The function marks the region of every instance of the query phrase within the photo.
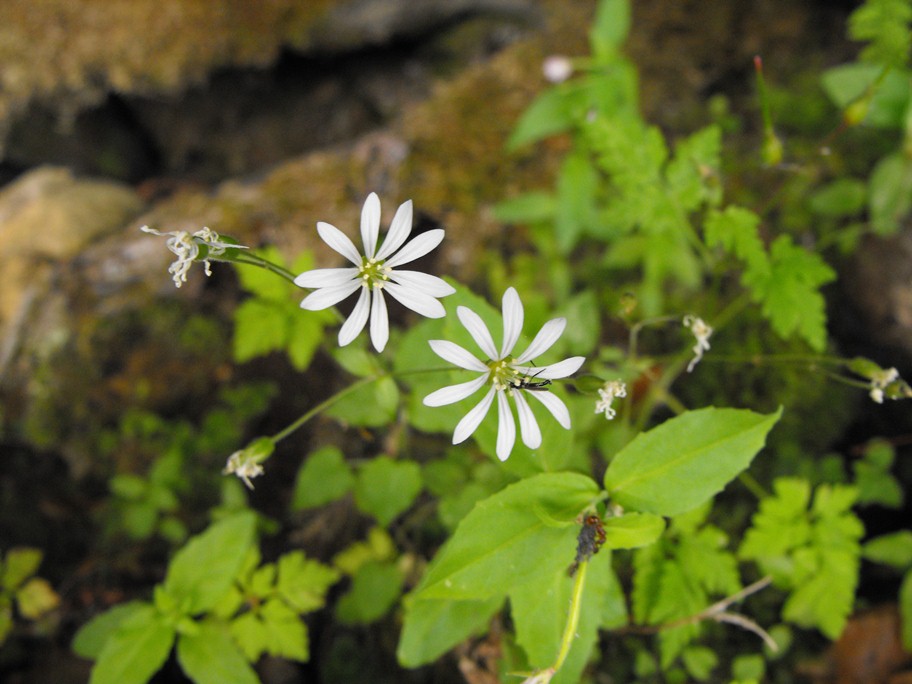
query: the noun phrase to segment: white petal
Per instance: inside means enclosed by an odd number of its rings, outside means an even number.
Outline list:
[[[351,280],[358,278],[358,269],[350,268],[327,268],[323,269],[315,269],[303,272],[294,279],[294,283],[300,287],[313,289],[340,286]]]
[[[481,372],[488,372],[489,368],[461,346],[446,340],[430,340],[429,344],[434,352],[443,359],[463,369]]]
[[[483,352],[492,360],[498,359],[497,351],[489,331],[486,325],[476,313],[464,306],[457,306],[457,315],[459,319]]]
[[[363,206],[361,216],[361,235],[364,248],[364,253],[369,259],[375,255],[379,232],[381,209],[379,198],[373,191],[367,198]]]
[[[541,355],[549,349],[560,337],[566,326],[566,318],[557,318],[548,321],[544,324],[527,349],[516,359],[516,363],[524,363]]]
[[[360,333],[363,329],[367,321],[370,307],[370,296],[367,288],[362,288],[362,291],[356,304],[352,312],[339,331],[338,341],[340,346],[345,346],[354,340]]]
[[[578,356],[565,359],[557,363],[539,367],[528,367],[524,369],[516,368],[527,375],[533,375],[537,378],[548,379],[558,379],[567,377],[578,371],[586,357]]]
[[[399,249],[411,233],[413,213],[411,200],[409,200],[400,205],[394,217],[384,241],[376,255],[377,260],[386,259],[393,254]]]
[[[568,409],[561,399],[551,392],[529,392],[527,394],[535,398],[547,408],[549,412],[553,415],[560,425],[566,429],[570,429],[571,425],[571,421]]]
[[[515,443],[516,433],[515,423],[506,394],[507,393],[502,391],[498,393],[498,420],[499,418],[496,446],[496,454],[499,460],[504,461],[508,458]]]
[[[473,394],[488,382],[488,375],[484,374],[473,380],[445,387],[435,391],[428,395],[423,399],[423,404],[431,407],[435,407],[452,404],[462,400]]]
[[[325,243],[335,251],[343,256],[356,266],[360,268],[362,264],[361,256],[357,249],[350,239],[334,226],[324,222],[318,222],[317,227],[318,233]]]
[[[455,428],[452,443],[458,444],[464,441],[473,434],[484,418],[488,411],[494,398],[495,390],[493,386],[477,405],[470,410],[460,421]]]
[[[433,229],[417,236],[405,244],[403,248],[396,254],[392,257],[386,260],[386,265],[392,268],[412,261],[425,255],[438,246],[443,239],[445,230],[441,229]]]
[[[382,352],[388,342],[389,336],[389,328],[387,307],[382,289],[375,288],[372,293],[372,299],[370,321],[370,335],[373,345],[378,352]]]
[[[428,318],[441,318],[445,316],[446,312],[442,304],[433,297],[418,290],[389,282],[383,287],[386,292],[408,308]]]
[[[334,305],[341,301],[350,295],[361,286],[360,280],[351,280],[341,285],[333,287],[326,287],[315,290],[305,297],[299,306],[307,310],[322,310]]]
[[[500,358],[504,358],[511,352],[517,341],[522,331],[524,316],[523,306],[517,292],[513,287],[509,287],[504,293],[502,301],[502,306],[504,333],[503,344],[501,350]]]
[[[418,289],[427,294],[433,297],[438,298],[450,295],[455,293],[455,289],[441,278],[421,272],[409,270],[397,270],[391,272],[390,276],[391,280],[407,287]]]
[[[535,417],[524,396],[524,392],[520,391],[516,391],[513,395],[517,408],[522,439],[525,445],[531,449],[536,449],[540,447],[542,442],[542,437],[541,432]]]

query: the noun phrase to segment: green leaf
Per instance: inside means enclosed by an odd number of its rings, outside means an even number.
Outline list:
[[[260,612],[267,646],[266,650],[270,655],[292,659],[305,662],[309,659],[309,640],[305,624],[292,609],[278,599],[267,601]]]
[[[564,569],[573,558],[576,541],[576,516],[598,497],[598,486],[589,478],[580,474],[564,472],[536,475],[509,486],[502,491],[479,503],[461,522],[456,531],[433,560],[415,594],[418,598],[485,599],[502,595],[507,587],[521,584],[527,578],[550,567],[557,571]]]
[[[912,569],[906,573],[901,585],[898,599],[901,618],[901,628],[902,640],[904,647],[907,651],[912,651]]]
[[[233,339],[233,357],[236,362],[242,363],[277,350],[283,349],[289,337],[289,320],[284,303],[279,303],[269,300],[252,298],[244,301],[235,309],[234,315],[235,329]]]
[[[733,205],[727,207],[722,211],[711,211],[705,220],[705,243],[711,247],[719,245],[745,263],[746,268],[741,281],[749,287],[758,282],[763,282],[769,277],[770,265],[766,250],[758,232],[760,217],[750,210]]]
[[[289,358],[294,368],[299,371],[305,370],[309,367],[313,357],[323,340],[325,326],[335,319],[330,311],[322,311],[312,312],[297,308],[291,318],[286,347]]]
[[[136,601],[126,603],[115,606],[95,617],[77,631],[72,643],[72,649],[78,655],[86,659],[97,660],[106,642],[119,628],[122,623],[144,606],[148,607],[147,603]]]
[[[814,213],[823,216],[837,218],[855,216],[863,210],[866,204],[867,190],[865,183],[856,179],[848,178],[840,178],[824,186],[813,193],[809,200],[809,206]]]
[[[349,591],[341,597],[336,606],[337,615],[342,622],[350,624],[369,624],[383,617],[395,603],[400,596],[403,579],[402,573],[395,562],[367,562],[360,567],[353,578],[352,585]]]
[[[868,0],[854,10],[848,19],[848,34],[852,40],[870,42],[861,52],[861,58],[867,61],[900,68],[908,64],[911,39],[909,25],[912,20],[912,5],[906,0]]]
[[[298,472],[290,508],[294,511],[318,507],[340,498],[350,491],[355,478],[342,453],[337,447],[329,446],[317,450],[309,455]]]
[[[434,661],[451,648],[472,635],[481,632],[492,616],[502,606],[504,599],[503,594],[483,600],[418,599],[414,594],[406,600],[403,626],[397,651],[397,659],[404,667],[413,668]]]
[[[399,405],[399,390],[394,380],[390,377],[386,376],[365,385],[344,396],[324,413],[335,418],[344,424],[368,427],[386,426],[393,422]]]
[[[889,565],[900,570],[912,569],[912,530],[902,530],[877,537],[863,544],[862,553],[863,557],[870,561]]]
[[[177,659],[187,676],[197,684],[259,684],[259,679],[244,657],[225,626],[218,622],[206,621],[198,624],[199,629],[193,634],[180,634],[177,645]]]
[[[708,680],[713,670],[718,664],[718,658],[714,651],[704,646],[689,646],[683,650],[681,654],[682,660],[687,671],[696,681],[704,681]]]
[[[654,543],[662,534],[665,529],[665,522],[662,517],[648,513],[626,513],[620,517],[610,518],[604,521],[603,526],[606,534],[605,549],[629,549],[642,547]]]
[[[590,33],[590,47],[596,61],[603,63],[611,59],[620,48],[625,40],[629,31],[631,18],[630,17],[631,10],[629,0],[600,0]]]
[[[554,219],[557,245],[563,253],[569,252],[589,226],[596,222],[596,197],[600,179],[587,153],[583,151],[569,153],[564,159],[558,174],[557,185],[557,204],[561,209],[555,213]]]
[[[524,650],[532,667],[543,668],[553,663],[557,655],[571,600],[574,582],[563,569],[511,588],[509,592],[511,615],[516,627],[517,642]],[[613,602],[620,588],[611,566],[611,553],[603,552],[590,559],[581,602],[581,612],[575,638],[568,658],[552,682],[579,682],[581,673],[588,661],[598,636],[598,630],[609,603]]]
[[[37,571],[42,561],[43,553],[40,549],[28,547],[16,547],[8,550],[0,568],[2,572],[0,586],[8,590],[14,590]]]
[[[410,506],[421,490],[422,484],[420,467],[412,461],[396,461],[387,456],[381,456],[368,462],[360,468],[354,487],[355,502],[359,509],[373,516],[383,525],[387,525]]]
[[[564,83],[559,87],[551,88],[540,93],[519,119],[506,145],[508,151],[514,151],[523,146],[570,129],[575,121],[573,101],[578,98],[580,91],[579,86],[571,83]]]
[[[857,102],[867,100],[867,111],[863,121],[865,126],[897,129],[903,127],[910,97],[910,86],[908,76],[905,72],[893,70],[884,74],[884,67],[880,65],[857,63],[850,63],[825,71],[820,81],[824,90],[837,107],[844,110]],[[873,88],[873,92],[869,93],[868,88]]]
[[[780,410],[766,417],[746,410],[709,408],[680,415],[645,433],[640,434],[614,457],[605,474],[605,486],[613,501],[628,509],[662,515],[675,515],[695,508],[721,490],[732,479],[745,469],[764,444],[766,435],[782,414]]]
[[[280,302],[287,301],[289,292],[296,288],[283,278],[268,270],[259,266],[235,263],[235,266],[241,286],[249,292],[262,299],[269,299]],[[265,260],[284,267],[286,263],[278,249],[272,245],[252,252]],[[307,270],[308,266],[301,270]]]
[[[21,616],[30,620],[36,620],[59,605],[60,598],[48,581],[42,578],[30,578],[15,593],[18,610]]]
[[[228,590],[239,571],[246,555],[254,540],[255,517],[253,513],[245,512],[223,519],[209,527],[206,531],[190,540],[172,559],[163,585],[164,589],[174,600],[185,615],[194,615],[212,608]]]
[[[312,559],[307,559],[303,551],[292,551],[281,556],[277,562],[278,573],[277,592],[290,606],[300,613],[310,612],[324,606],[327,589],[338,580],[340,575],[336,570]]]
[[[823,261],[819,254],[810,252],[794,244],[789,236],[781,235],[773,243],[770,250],[771,273],[765,282],[754,288],[756,298],[762,301],[762,311],[779,336],[785,339],[796,333],[817,351],[823,351],[826,345],[826,312],[825,301],[819,290],[821,286],[835,279],[835,271]]]
[[[167,659],[175,638],[174,628],[150,604],[142,604],[122,621],[117,630],[106,640],[91,674],[90,684],[144,684],[160,669]]]
[[[493,209],[495,220],[505,223],[537,223],[544,222],[554,219],[557,207],[556,199],[553,194],[542,192],[530,192],[499,202]]]
[[[819,549],[819,562],[809,580],[797,587],[787,600],[783,608],[783,618],[803,627],[816,627],[829,638],[835,640],[841,633],[854,603],[858,574],[858,558],[855,554],[839,550]]]
[[[880,235],[891,235],[897,232],[903,218],[907,215],[912,207],[912,164],[903,153],[898,152],[882,158],[871,172],[869,190],[869,207],[871,224],[874,232]]]

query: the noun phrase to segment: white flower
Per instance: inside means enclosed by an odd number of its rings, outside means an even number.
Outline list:
[[[553,55],[548,57],[543,61],[542,70],[544,76],[546,80],[552,83],[561,83],[570,78],[574,70],[572,61],[568,57],[561,55]]]
[[[600,398],[595,407],[595,413],[605,413],[606,419],[611,420],[616,416],[616,410],[610,406],[615,398],[622,398],[627,396],[626,384],[619,380],[607,381],[598,391]]]
[[[354,267],[317,269],[303,272],[293,281],[300,287],[315,289],[300,304],[306,310],[322,310],[337,304],[360,288],[361,292],[353,311],[340,330],[338,338],[340,346],[345,346],[354,340],[363,329],[369,317],[371,342],[378,352],[385,348],[389,335],[389,325],[384,291],[413,311],[430,318],[441,318],[446,312],[437,299],[454,293],[455,289],[440,278],[420,272],[395,268],[425,255],[439,245],[444,236],[444,230],[436,229],[425,232],[406,243],[412,228],[412,204],[410,200],[399,206],[382,245],[378,248],[378,241],[381,209],[378,196],[371,192],[363,207],[361,217],[361,232],[364,254],[360,253],[350,239],[335,227],[325,222],[318,222],[317,229],[320,236],[329,246],[352,263]]]
[[[222,474],[235,474],[242,480],[249,489],[254,489],[251,479],[265,473],[263,466],[252,457],[245,453],[245,449],[233,453],[228,459]]]
[[[683,325],[689,328],[694,335],[697,343],[692,349],[695,356],[689,363],[687,367],[687,372],[691,372],[697,363],[702,359],[704,352],[710,349],[709,339],[713,332],[713,328],[705,323],[701,318],[691,315],[686,315],[683,320]]]
[[[882,369],[876,372],[871,375],[871,389],[869,394],[872,400],[878,403],[883,403],[884,395],[884,390],[892,383],[900,379],[898,371],[895,367],[888,369]]]
[[[139,229],[144,232],[159,236],[167,236],[166,247],[178,257],[168,268],[177,289],[187,280],[187,274],[192,264],[199,256],[201,244],[207,247],[207,258],[203,259],[204,269],[207,276],[211,275],[210,265],[208,257],[220,256],[229,248],[246,249],[246,246],[223,242],[217,233],[206,227],[191,234],[186,231],[172,231],[164,233],[144,225]]]
[[[566,318],[556,318],[545,323],[525,352],[514,358],[511,353],[522,332],[523,322],[523,308],[516,290],[510,286],[503,295],[503,344],[498,352],[488,328],[476,313],[464,306],[457,307],[457,316],[488,360],[482,362],[458,344],[443,340],[431,340],[429,344],[437,355],[461,368],[482,373],[477,379],[436,390],[424,398],[423,403],[428,406],[448,405],[468,397],[487,384],[491,385],[482,400],[463,417],[454,430],[453,444],[461,443],[474,433],[486,415],[496,395],[498,408],[497,456],[502,461],[507,459],[515,443],[516,427],[508,399],[512,397],[516,406],[523,442],[531,449],[539,448],[542,440],[540,429],[525,396],[532,396],[544,405],[563,428],[570,429],[570,416],[566,404],[545,389],[551,380],[567,377],[577,371],[584,361],[584,357],[572,357],[551,365],[536,367],[527,365],[545,352],[559,339],[566,325]]]

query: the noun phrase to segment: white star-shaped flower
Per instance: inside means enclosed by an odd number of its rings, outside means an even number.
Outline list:
[[[487,384],[491,386],[481,401],[462,418],[454,430],[453,444],[461,443],[474,433],[497,396],[498,422],[496,453],[501,462],[508,458],[515,443],[516,427],[509,401],[511,396],[516,406],[522,439],[527,448],[536,449],[541,445],[542,436],[537,422],[525,396],[532,396],[545,406],[563,428],[569,429],[571,422],[568,408],[558,397],[546,390],[551,380],[563,378],[575,373],[583,363],[584,357],[572,357],[551,365],[536,367],[528,364],[548,350],[560,337],[566,326],[566,318],[553,319],[544,324],[525,352],[514,358],[511,353],[522,332],[524,314],[522,304],[516,290],[510,286],[503,295],[503,344],[498,352],[488,328],[476,313],[464,306],[457,307],[457,316],[488,360],[482,362],[458,344],[443,340],[428,341],[434,352],[443,359],[461,368],[482,373],[477,379],[436,390],[424,398],[423,403],[428,406],[443,406],[465,399]]]
[[[444,236],[444,229],[435,229],[425,232],[406,243],[412,229],[412,201],[407,201],[398,208],[382,245],[378,246],[381,207],[378,196],[371,192],[363,207],[361,217],[361,234],[364,251],[362,255],[349,238],[334,226],[324,222],[317,222],[317,231],[325,243],[352,263],[354,267],[315,269],[299,274],[294,282],[301,287],[315,289],[301,301],[301,307],[308,310],[321,310],[331,307],[360,289],[360,295],[352,313],[340,329],[338,339],[340,346],[345,346],[356,338],[370,318],[370,338],[378,353],[385,348],[389,335],[387,308],[383,293],[387,293],[411,310],[432,319],[445,316],[444,306],[436,299],[455,293],[455,289],[440,278],[425,273],[396,268],[427,254],[439,245]]]

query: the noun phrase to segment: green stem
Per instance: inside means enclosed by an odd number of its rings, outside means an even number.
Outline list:
[[[584,560],[579,563],[575,576],[570,611],[561,641],[560,651],[552,668],[556,673],[565,661],[568,655],[573,642],[576,637],[582,605],[583,594],[589,561]]]
[[[318,414],[334,405],[344,397],[369,384],[387,377],[398,377],[426,373],[443,372],[453,370],[453,367],[431,367],[433,368],[415,369],[391,373],[383,372],[361,378],[312,408],[272,437],[272,442],[278,442],[291,434],[301,427]]]
[[[285,268],[247,251],[241,250],[233,250],[235,253],[229,258],[224,258],[227,254],[213,260],[239,263],[257,266],[265,269],[293,283],[296,276]]]

